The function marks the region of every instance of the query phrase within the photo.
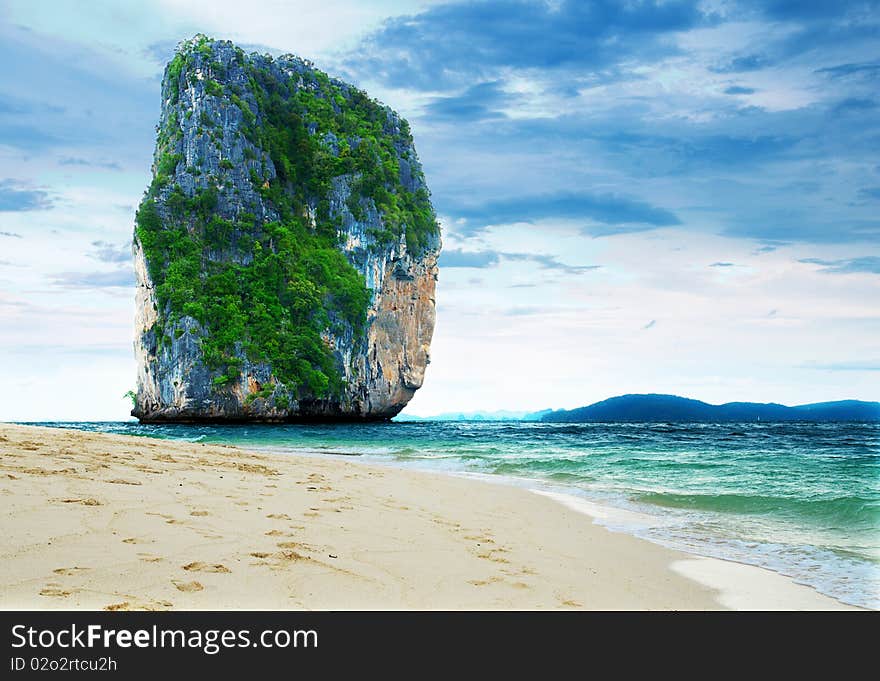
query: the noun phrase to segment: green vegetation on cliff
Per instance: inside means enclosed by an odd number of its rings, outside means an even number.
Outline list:
[[[342,387],[339,367],[324,336],[325,332],[358,336],[363,332],[371,294],[363,278],[340,250],[341,216],[331,215],[330,198],[334,178],[346,174],[353,190],[347,204],[358,221],[372,203],[381,215],[380,228],[372,228],[373,248],[384,248],[404,238],[410,253],[422,253],[437,233],[436,219],[426,190],[408,191],[401,182],[399,155],[412,147],[408,125],[360,91],[335,84],[322,72],[307,68],[302,75],[282,80],[261,61],[255,64],[237,49],[235,63],[246,73],[248,89],[222,81],[228,70],[216,61],[211,41],[201,40],[178,52],[165,71],[168,113],[158,138],[155,177],[138,211],[136,232],[143,249],[159,308],[159,320],[155,328],[160,347],[173,334],[183,335],[182,317],[193,317],[205,331],[199,339],[205,364],[215,371],[214,388],[220,390],[240,376],[242,358],[271,365],[273,376],[285,389],[275,394],[275,405],[284,409],[289,397],[324,397],[336,395]],[[191,159],[183,173],[207,179],[207,185],[187,195],[176,181],[184,157],[181,142],[185,125],[195,135],[209,135],[218,149],[223,137],[204,108],[197,120],[190,121],[192,110],[181,111],[184,89],[194,85],[196,67],[210,75],[204,81],[204,96],[219,98],[242,111],[244,123],[238,133],[271,158],[276,177],[251,169],[249,182],[280,219],[264,223],[245,210],[236,210],[234,220],[219,215],[217,193],[224,190],[218,175],[234,168],[225,157],[212,170]],[[247,145],[243,156],[252,161],[259,156]],[[263,386],[257,397],[269,397],[272,391]],[[327,144],[335,135],[336,149]],[[246,99],[257,102],[255,112]]]
[[[436,218],[426,189],[408,190],[402,185],[396,143],[408,149],[412,142],[408,125],[401,119],[396,129],[391,126],[388,110],[362,92],[353,88],[342,89],[317,69],[310,73],[311,80],[304,83],[292,78],[287,83],[277,80],[266,68],[250,67],[250,82],[258,103],[262,123],[245,129],[245,135],[254,143],[268,152],[274,164],[279,181],[265,191],[265,196],[281,209],[299,210],[306,197],[327,197],[332,178],[347,175],[355,177],[348,205],[356,219],[362,219],[365,204],[369,198],[383,217],[384,230],[374,230],[372,234],[380,246],[405,236],[407,247],[412,253],[421,253],[437,233]],[[319,201],[318,222],[329,221],[329,207],[326,201]],[[332,150],[325,141],[329,132],[336,140],[338,149]],[[249,107],[239,99],[239,108],[252,114]]]
[[[239,377],[240,363],[236,351],[239,346],[253,362],[268,361],[277,379],[299,394],[319,397],[337,392],[341,386],[337,367],[321,333],[328,328],[339,331],[339,321],[345,321],[354,329],[362,329],[370,296],[361,276],[325,237],[306,227],[301,220],[263,224],[259,240],[241,239],[252,248],[253,260],[245,265],[228,260],[217,261],[207,258],[212,243],[227,240],[219,234],[242,228],[218,217],[199,216],[192,231],[183,224],[164,226],[152,198],[142,204],[137,215],[137,234],[144,248],[160,309],[170,308],[172,324],[185,315],[194,318],[209,332],[200,340],[204,359],[208,367],[224,371],[213,380],[217,388]],[[160,344],[166,331],[160,326],[156,331]]]

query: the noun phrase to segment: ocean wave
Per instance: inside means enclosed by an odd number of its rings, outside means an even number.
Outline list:
[[[880,526],[880,504],[875,500],[853,495],[829,498],[801,499],[776,496],[741,494],[694,494],[647,492],[636,495],[635,500],[657,506],[724,513],[784,515],[792,515],[823,522],[827,527],[854,528],[861,526],[867,528]]]

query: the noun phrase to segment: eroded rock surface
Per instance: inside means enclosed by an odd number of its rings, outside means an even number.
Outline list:
[[[138,362],[138,387],[133,414],[143,421],[278,421],[304,419],[386,419],[399,412],[423,383],[435,320],[435,288],[440,236],[408,125],[393,111],[374,102],[348,84],[329,78],[303,59],[247,54],[229,42],[197,37],[183,44],[165,72],[153,181],[140,208],[133,246],[137,279],[136,355]],[[271,265],[278,296],[267,303],[263,278]],[[306,235],[310,251],[302,256],[290,234]],[[336,263],[325,251],[330,242],[347,260]],[[323,272],[315,282],[303,282],[301,272]],[[309,257],[305,265],[285,262]],[[357,281],[366,294],[358,299]],[[243,329],[228,339],[229,329]],[[300,292],[308,288],[308,304]]]

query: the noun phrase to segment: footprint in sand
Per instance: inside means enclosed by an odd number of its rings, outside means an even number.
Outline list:
[[[289,515],[282,513],[280,514],[276,513],[272,513],[274,514],[269,514],[265,517],[272,519],[283,520],[291,520],[290,516],[287,516]]]
[[[286,550],[275,555],[280,561],[285,562],[290,562],[305,561],[312,560],[307,556],[303,555],[291,550]]]
[[[230,573],[231,571],[225,566],[221,564],[208,564],[196,561],[183,566],[182,569],[188,571],[192,571],[214,573]]]
[[[53,573],[58,575],[69,576],[74,575],[78,572],[88,570],[89,568],[78,567],[74,566],[75,567],[63,568],[57,568],[53,570]]]
[[[167,610],[173,608],[173,603],[166,601],[150,601],[146,602],[132,601],[125,601],[120,603],[110,604],[104,607],[103,610],[108,611],[124,611],[137,610],[154,611]]]
[[[483,580],[468,580],[468,584],[469,583],[475,586],[486,586],[503,581],[501,578],[492,576],[487,579]]]
[[[478,545],[483,544],[495,544],[494,540],[490,536],[473,535],[470,535],[463,537],[468,540],[477,542]]]
[[[192,516],[208,516],[210,512],[201,510],[195,510],[197,511],[193,511],[189,514]]]
[[[277,542],[277,546],[282,549],[290,549],[311,550],[315,550],[314,546],[308,544],[292,541]]]
[[[66,597],[71,595],[74,592],[70,590],[66,590],[56,586],[46,586],[39,592],[41,596],[54,597]]]
[[[145,562],[154,563],[161,562],[165,559],[160,556],[153,556],[146,554],[141,554],[140,559]]]
[[[494,549],[481,553],[476,553],[477,557],[483,559],[498,563],[509,564],[507,563],[511,562],[502,556],[498,555],[500,553],[505,552],[505,549]]]
[[[196,581],[185,582],[178,580],[172,580],[172,582],[179,591],[186,592],[195,592],[202,591],[204,587],[200,582]]]

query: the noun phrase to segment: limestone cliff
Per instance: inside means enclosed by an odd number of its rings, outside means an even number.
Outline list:
[[[289,55],[278,58],[244,52],[232,44],[199,36],[181,44],[165,71],[152,182],[138,211],[133,245],[137,283],[136,353],[139,371],[134,415],[143,421],[279,421],[305,419],[387,419],[399,412],[423,383],[435,317],[434,294],[441,237],[407,123],[394,112],[341,81],[331,79],[304,60]]]

